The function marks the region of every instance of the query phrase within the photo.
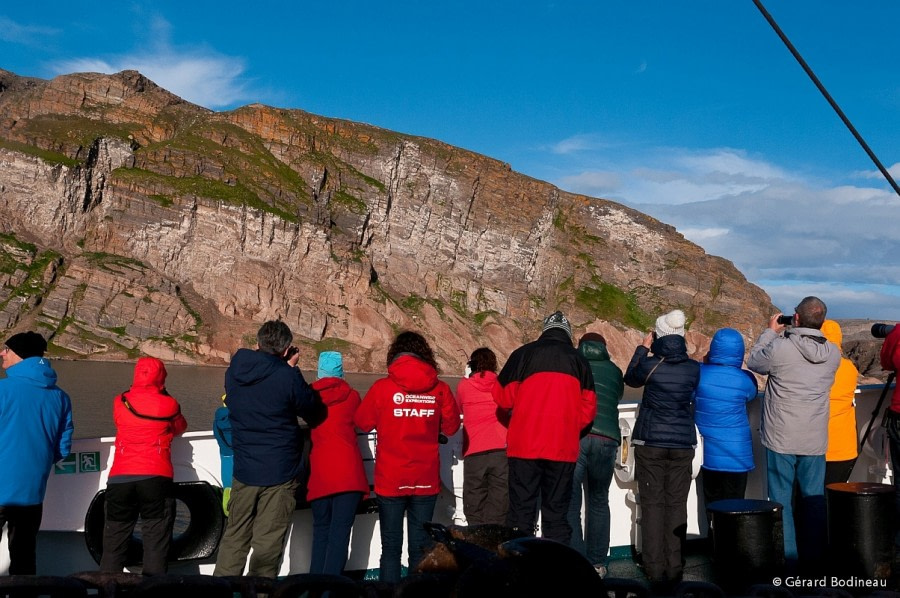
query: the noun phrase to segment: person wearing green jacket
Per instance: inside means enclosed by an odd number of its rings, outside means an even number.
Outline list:
[[[580,449],[574,473],[573,489],[568,516],[573,531],[570,545],[589,559],[600,576],[604,577],[607,572],[610,535],[610,515],[608,495],[621,436],[618,421],[618,404],[624,393],[623,372],[610,359],[605,338],[598,333],[588,332],[579,340],[578,351],[587,359],[593,374],[597,405],[597,411],[589,432],[580,440]],[[583,536],[581,520],[582,495],[586,496],[585,522]]]

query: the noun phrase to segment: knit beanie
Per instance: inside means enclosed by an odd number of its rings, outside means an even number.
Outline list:
[[[685,314],[680,310],[676,309],[659,317],[656,321],[655,330],[657,337],[660,337],[673,334],[684,336],[685,332],[684,326],[686,319]]]
[[[331,351],[320,352],[318,363],[318,370],[317,375],[319,379],[329,377],[344,378],[342,356],[341,352]]]
[[[39,334],[32,331],[15,334],[6,341],[5,345],[23,360],[32,357],[42,357],[47,348],[47,341]]]
[[[564,330],[571,340],[572,335],[570,323],[561,311],[557,311],[546,317],[543,322],[543,332],[553,328],[559,328]]]

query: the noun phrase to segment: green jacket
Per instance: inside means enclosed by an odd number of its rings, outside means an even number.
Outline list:
[[[579,344],[578,350],[588,361],[593,375],[597,404],[597,410],[590,433],[602,435],[621,442],[621,436],[619,427],[618,404],[624,393],[623,375],[621,369],[612,362],[605,344],[598,341],[584,341]]]

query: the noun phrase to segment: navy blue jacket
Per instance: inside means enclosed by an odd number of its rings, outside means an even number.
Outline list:
[[[258,486],[271,486],[284,483],[298,476],[301,471],[302,440],[298,417],[310,418],[315,412],[313,392],[298,369],[292,367],[277,356],[247,349],[239,349],[235,354],[225,375],[226,402],[232,427],[232,443],[234,454],[234,478],[247,485]]]
[[[623,379],[627,385],[633,387],[644,387],[643,396],[633,434],[633,444],[667,448],[691,448],[697,444],[693,410],[695,391],[698,386],[700,363],[688,357],[684,338],[679,335],[665,335],[653,341],[650,356],[647,347],[638,345]]]

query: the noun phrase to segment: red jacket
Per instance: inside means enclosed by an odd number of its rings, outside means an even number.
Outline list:
[[[171,445],[173,438],[183,433],[187,427],[187,422],[181,413],[179,403],[165,391],[164,385],[167,374],[163,362],[153,357],[143,357],[136,362],[133,385],[130,390],[116,397],[113,407],[114,422],[117,429],[114,460],[108,476],[127,475],[152,475],[172,478]]]
[[[556,327],[544,332],[538,340],[520,347],[512,353],[498,376],[498,384],[493,388],[494,399],[500,407],[512,410],[507,437],[507,455],[512,458],[535,459],[576,463],[579,452],[581,431],[593,423],[597,405],[592,373],[585,357],[575,350],[567,333]]]
[[[472,374],[469,378],[462,379],[458,384],[456,398],[463,415],[463,448],[464,456],[500,449],[506,449],[507,429],[497,418],[498,407],[493,398],[492,389],[497,382],[497,375],[489,370]]]
[[[318,498],[344,492],[358,492],[369,494],[369,485],[364,468],[353,419],[361,400],[359,394],[345,380],[335,377],[328,377],[317,380],[311,387],[317,392],[327,410],[326,419],[311,430],[310,473],[307,492],[307,500],[311,501]]]
[[[880,360],[882,369],[886,371],[900,372],[900,322],[894,328],[885,338],[883,342],[880,354]],[[900,384],[897,384],[894,390],[890,408],[894,411],[900,413]]]
[[[412,354],[401,354],[388,366],[388,377],[376,381],[366,395],[354,418],[357,426],[365,432],[377,429],[375,473],[375,492],[382,496],[437,495],[440,489],[438,437],[440,433],[450,436],[460,428],[460,414],[451,390],[447,384],[438,380],[436,369]]]

